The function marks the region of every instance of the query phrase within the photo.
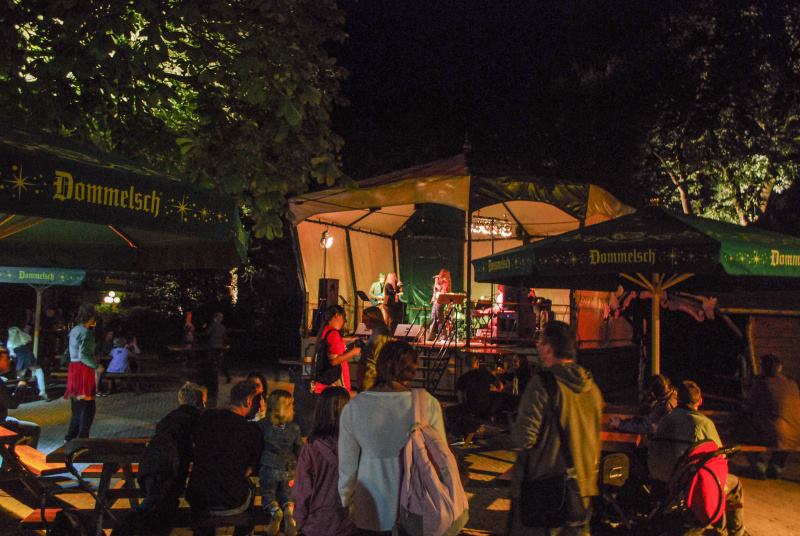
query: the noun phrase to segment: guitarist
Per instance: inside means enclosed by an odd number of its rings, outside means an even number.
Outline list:
[[[431,301],[433,305],[431,313],[431,322],[428,329],[427,338],[428,341],[433,341],[437,335],[441,333],[444,327],[444,304],[437,303],[440,293],[447,293],[451,292],[451,278],[449,270],[443,268],[438,275],[434,277],[433,297]]]
[[[379,273],[379,280],[373,283],[368,293],[369,298],[372,306],[377,306],[382,303],[384,295],[384,286],[386,277],[386,273]]]

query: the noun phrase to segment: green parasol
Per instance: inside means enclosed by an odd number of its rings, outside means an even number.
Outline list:
[[[234,268],[246,258],[247,237],[241,224],[235,198],[162,175],[110,154],[90,148],[73,146],[61,138],[5,125],[0,131],[0,265],[130,271],[212,268]]]
[[[710,291],[775,290],[800,288],[800,238],[669,211],[661,207],[648,207],[637,212],[542,240],[473,261],[476,281],[523,285],[531,287],[614,291],[619,285],[643,287],[653,294],[652,323],[652,367],[654,375],[658,373],[660,352],[659,301],[664,290],[679,284],[682,289]]]

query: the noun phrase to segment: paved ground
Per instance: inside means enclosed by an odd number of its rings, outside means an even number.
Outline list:
[[[488,441],[480,441],[474,446],[459,449],[458,453],[469,463],[470,482],[466,489],[470,502],[470,520],[463,534],[474,535],[502,534],[509,504],[507,482],[497,478],[512,465],[514,454],[504,446],[504,436],[500,435]],[[761,481],[744,478],[747,529],[752,536],[777,536],[800,535],[800,510],[796,506],[800,501],[800,456],[793,456],[785,480]],[[161,383],[145,394],[121,393],[98,399],[96,420],[92,430],[93,437],[142,437],[151,435],[156,422],[177,405],[177,381],[170,383]],[[59,399],[54,401],[29,403],[12,412],[12,416],[39,423],[43,429],[39,450],[50,452],[62,444],[70,412],[67,400]],[[0,490],[0,534],[14,534],[17,529],[17,521],[32,511]],[[744,459],[738,456],[732,463],[733,471],[739,474],[747,474]],[[296,393],[299,415],[308,398],[302,390]],[[221,384],[220,401],[226,401],[227,387]],[[188,531],[174,530],[173,536],[188,534]],[[221,530],[217,534],[231,534],[231,530]],[[307,418],[300,426],[307,428]],[[256,531],[263,533],[263,527]]]

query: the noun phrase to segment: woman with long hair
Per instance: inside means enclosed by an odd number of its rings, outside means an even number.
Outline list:
[[[384,345],[376,363],[376,383],[371,389],[356,396],[342,411],[339,436],[339,492],[343,503],[351,512],[351,516],[360,534],[390,534],[396,520],[400,486],[400,459],[398,455],[408,440],[408,432],[414,423],[412,396],[408,383],[415,375],[419,358],[417,353],[407,342],[391,341]],[[425,396],[428,408],[429,423],[442,437],[446,437],[441,407],[438,401],[426,391]]]
[[[32,375],[36,380],[39,391],[39,395],[40,399],[49,401],[50,400],[47,394],[44,373],[39,365],[36,357],[33,352],[31,336],[16,326],[8,329],[8,341],[6,346],[11,356],[16,358],[16,373],[18,378],[24,378],[29,369]]]
[[[80,307],[76,320],[76,326],[69,332],[69,350],[70,362],[68,370],[67,387],[64,397],[70,400],[72,412],[71,419],[65,440],[69,441],[77,437],[82,438],[88,438],[96,410],[97,378],[105,369],[95,361],[96,343],[91,329],[95,324],[95,318],[96,314],[94,306],[86,304]]]
[[[370,307],[365,309],[362,314],[362,319],[367,329],[371,330],[371,334],[366,343],[362,349],[360,358],[357,369],[357,387],[358,391],[368,390],[374,385],[376,376],[376,361],[384,344],[392,338],[388,327],[385,322],[381,309],[377,307]]]
[[[435,279],[433,291],[433,296],[431,302],[433,305],[431,312],[431,321],[428,329],[427,340],[432,342],[441,333],[444,326],[444,304],[437,303],[439,295],[443,293],[447,293],[451,292],[452,286],[450,272],[446,269],[442,269]]]
[[[354,533],[354,526],[348,518],[348,510],[342,506],[338,490],[339,473],[338,454],[338,442],[341,412],[350,399],[350,394],[342,387],[331,387],[321,392],[315,409],[313,426],[307,442],[302,451],[296,469],[292,498],[295,504],[294,515],[298,530],[305,536],[326,536],[330,534],[349,536]]]

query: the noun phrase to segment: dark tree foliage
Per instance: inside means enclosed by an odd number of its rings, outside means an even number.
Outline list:
[[[337,153],[343,142],[331,129],[329,115],[345,73],[324,50],[329,42],[343,39],[342,15],[333,0],[13,0],[0,3],[0,39],[4,52],[0,61],[0,110],[6,118],[26,120],[202,184],[237,196],[252,220],[255,235],[273,237],[281,233],[287,195],[305,191],[309,183],[319,182],[330,185],[341,176]]]

